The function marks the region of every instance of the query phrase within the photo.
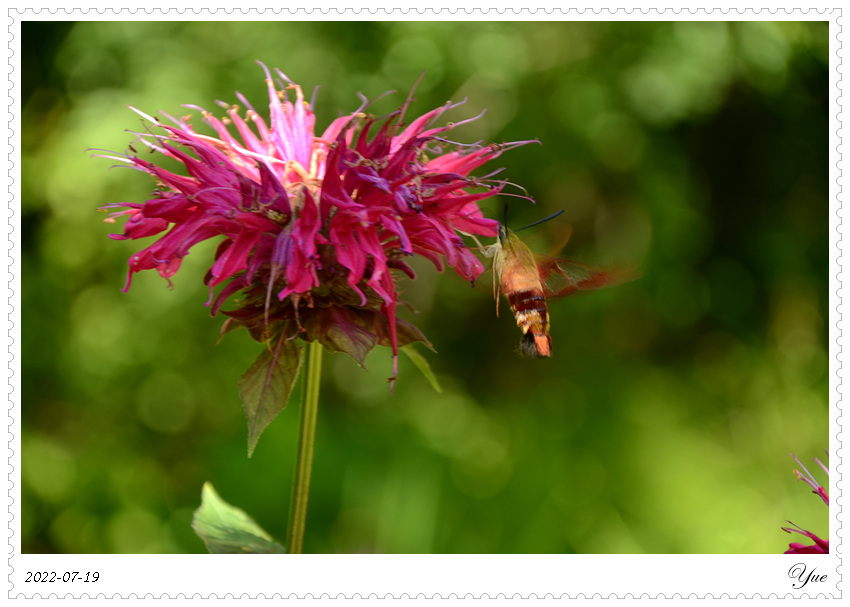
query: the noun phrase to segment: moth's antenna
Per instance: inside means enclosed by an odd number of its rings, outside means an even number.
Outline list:
[[[540,224],[550,220],[562,214],[564,211],[563,209],[545,218],[532,223],[516,230],[514,232],[523,230]]]
[[[506,203],[504,207],[504,220],[503,225],[507,230],[507,220],[508,208],[508,204]]]

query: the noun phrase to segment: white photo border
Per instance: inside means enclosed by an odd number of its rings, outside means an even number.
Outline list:
[[[842,509],[841,386],[842,336],[840,284],[843,222],[843,159],[841,151],[844,33],[842,9],[834,6],[799,8],[800,3],[777,2],[768,8],[655,8],[652,3],[631,2],[628,9],[589,7],[563,9],[541,5],[539,9],[516,9],[513,2],[489,3],[493,8],[480,9],[478,3],[452,2],[452,8],[399,7],[399,2],[325,2],[319,7],[305,3],[268,3],[267,9],[210,9],[208,3],[185,3],[183,8],[140,8],[128,2],[91,3],[88,8],[64,9],[61,2],[44,2],[38,7],[9,7],[6,31],[10,78],[6,154],[7,228],[2,232],[8,256],[5,347],[10,382],[7,489],[4,493],[10,539],[6,581],[8,598],[59,597],[201,597],[301,598],[498,597],[610,598],[735,597],[842,597]],[[21,317],[20,212],[20,42],[21,20],[259,20],[271,17],[298,20],[407,20],[430,19],[485,20],[809,20],[830,21],[830,195],[832,212],[830,216],[830,382],[831,484],[830,533],[833,550],[829,555],[441,555],[272,555],[251,557],[223,555],[67,555],[21,554],[20,522],[20,437],[21,391],[20,370]],[[795,565],[827,576],[825,582],[795,588]],[[62,572],[99,572],[98,584],[62,583]],[[31,572],[59,572],[60,582],[48,584],[26,582]]]

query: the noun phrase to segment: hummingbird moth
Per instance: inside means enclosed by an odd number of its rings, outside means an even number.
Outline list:
[[[569,296],[580,291],[590,290],[612,285],[622,281],[611,274],[573,261],[535,254],[516,234],[501,223],[497,242],[485,249],[485,255],[493,257],[494,282],[493,287],[498,317],[500,292],[505,296],[523,334],[520,349],[523,354],[535,357],[550,357],[552,352],[547,299]],[[526,229],[560,215],[563,211],[519,229]]]

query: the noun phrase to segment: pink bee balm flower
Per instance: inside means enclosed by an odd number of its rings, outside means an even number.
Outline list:
[[[789,533],[795,532],[805,536],[814,541],[814,545],[807,545],[795,542],[789,543],[789,549],[784,554],[812,554],[821,553],[825,554],[829,553],[829,544],[828,540],[823,540],[813,533],[803,529],[793,523],[789,522],[794,527],[783,527],[783,530]],[[818,495],[828,507],[829,499],[826,490],[817,481],[804,465],[792,454],[789,454],[799,465],[804,470],[804,474],[795,469],[794,472],[798,480],[802,480],[813,489],[812,493]],[[829,475],[828,468],[815,457],[815,460],[824,472]]]
[[[157,236],[157,240],[130,258],[126,291],[134,273],[153,268],[168,281],[194,245],[209,238],[222,238],[204,282],[210,289],[211,312],[215,316],[227,300],[236,302],[222,331],[244,325],[256,340],[279,345],[296,337],[309,341],[317,340],[329,350],[346,352],[362,364],[367,352],[377,344],[392,347],[396,377],[398,347],[413,341],[428,341],[416,327],[396,317],[397,300],[396,271],[415,277],[405,260],[415,254],[427,258],[441,271],[446,264],[470,282],[480,275],[484,268],[461,238],[462,234],[496,237],[499,222],[484,217],[477,203],[502,191],[507,182],[469,174],[507,149],[527,142],[487,146],[451,144],[443,135],[460,123],[432,126],[453,104],[436,108],[405,125],[403,119],[411,98],[397,111],[380,120],[363,114],[366,102],[353,114],[336,119],[318,136],[314,133],[315,117],[300,88],[278,71],[280,89],[264,65],[270,104],[269,124],[238,94],[247,109],[243,116],[237,106],[226,107],[227,118],[220,119],[197,107],[217,136],[196,133],[188,119],[171,119],[172,126],[139,112],[163,133],[140,133],[138,142],[184,165],[187,175],[174,173],[132,153],[118,159],[150,174],[158,184],[153,198],[143,203],[123,203],[106,206],[124,208],[111,216],[127,215],[123,234],[110,235],[117,240]],[[224,284],[216,296],[212,290]]]
[[[789,549],[784,552],[784,554],[829,554],[829,544],[828,540],[823,540],[813,533],[805,530],[789,522],[794,528],[783,527],[783,530],[789,533],[794,532],[807,536],[814,541],[814,544],[808,545],[796,542],[789,543]]]

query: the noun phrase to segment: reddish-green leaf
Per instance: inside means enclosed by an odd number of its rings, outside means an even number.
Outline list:
[[[376,337],[370,329],[369,323],[372,312],[359,310],[354,308],[332,307],[325,310],[319,315],[315,315],[305,326],[309,335],[314,336],[329,352],[343,352],[355,359],[360,366],[364,366],[366,356],[376,343]]]
[[[252,455],[261,434],[273,419],[285,408],[300,370],[304,355],[304,345],[296,340],[287,340],[285,336],[280,335],[273,351],[264,350],[251,366],[239,380],[240,395],[245,413],[248,420],[248,457]]]
[[[392,343],[390,326],[386,314],[377,310],[342,306],[323,308],[320,314],[314,314],[301,320],[309,340],[318,340],[328,352],[342,352],[354,358],[361,367],[365,368],[365,358],[375,345],[391,347]],[[398,347],[420,341],[431,349],[431,345],[418,328],[403,319],[395,319],[396,340]]]

